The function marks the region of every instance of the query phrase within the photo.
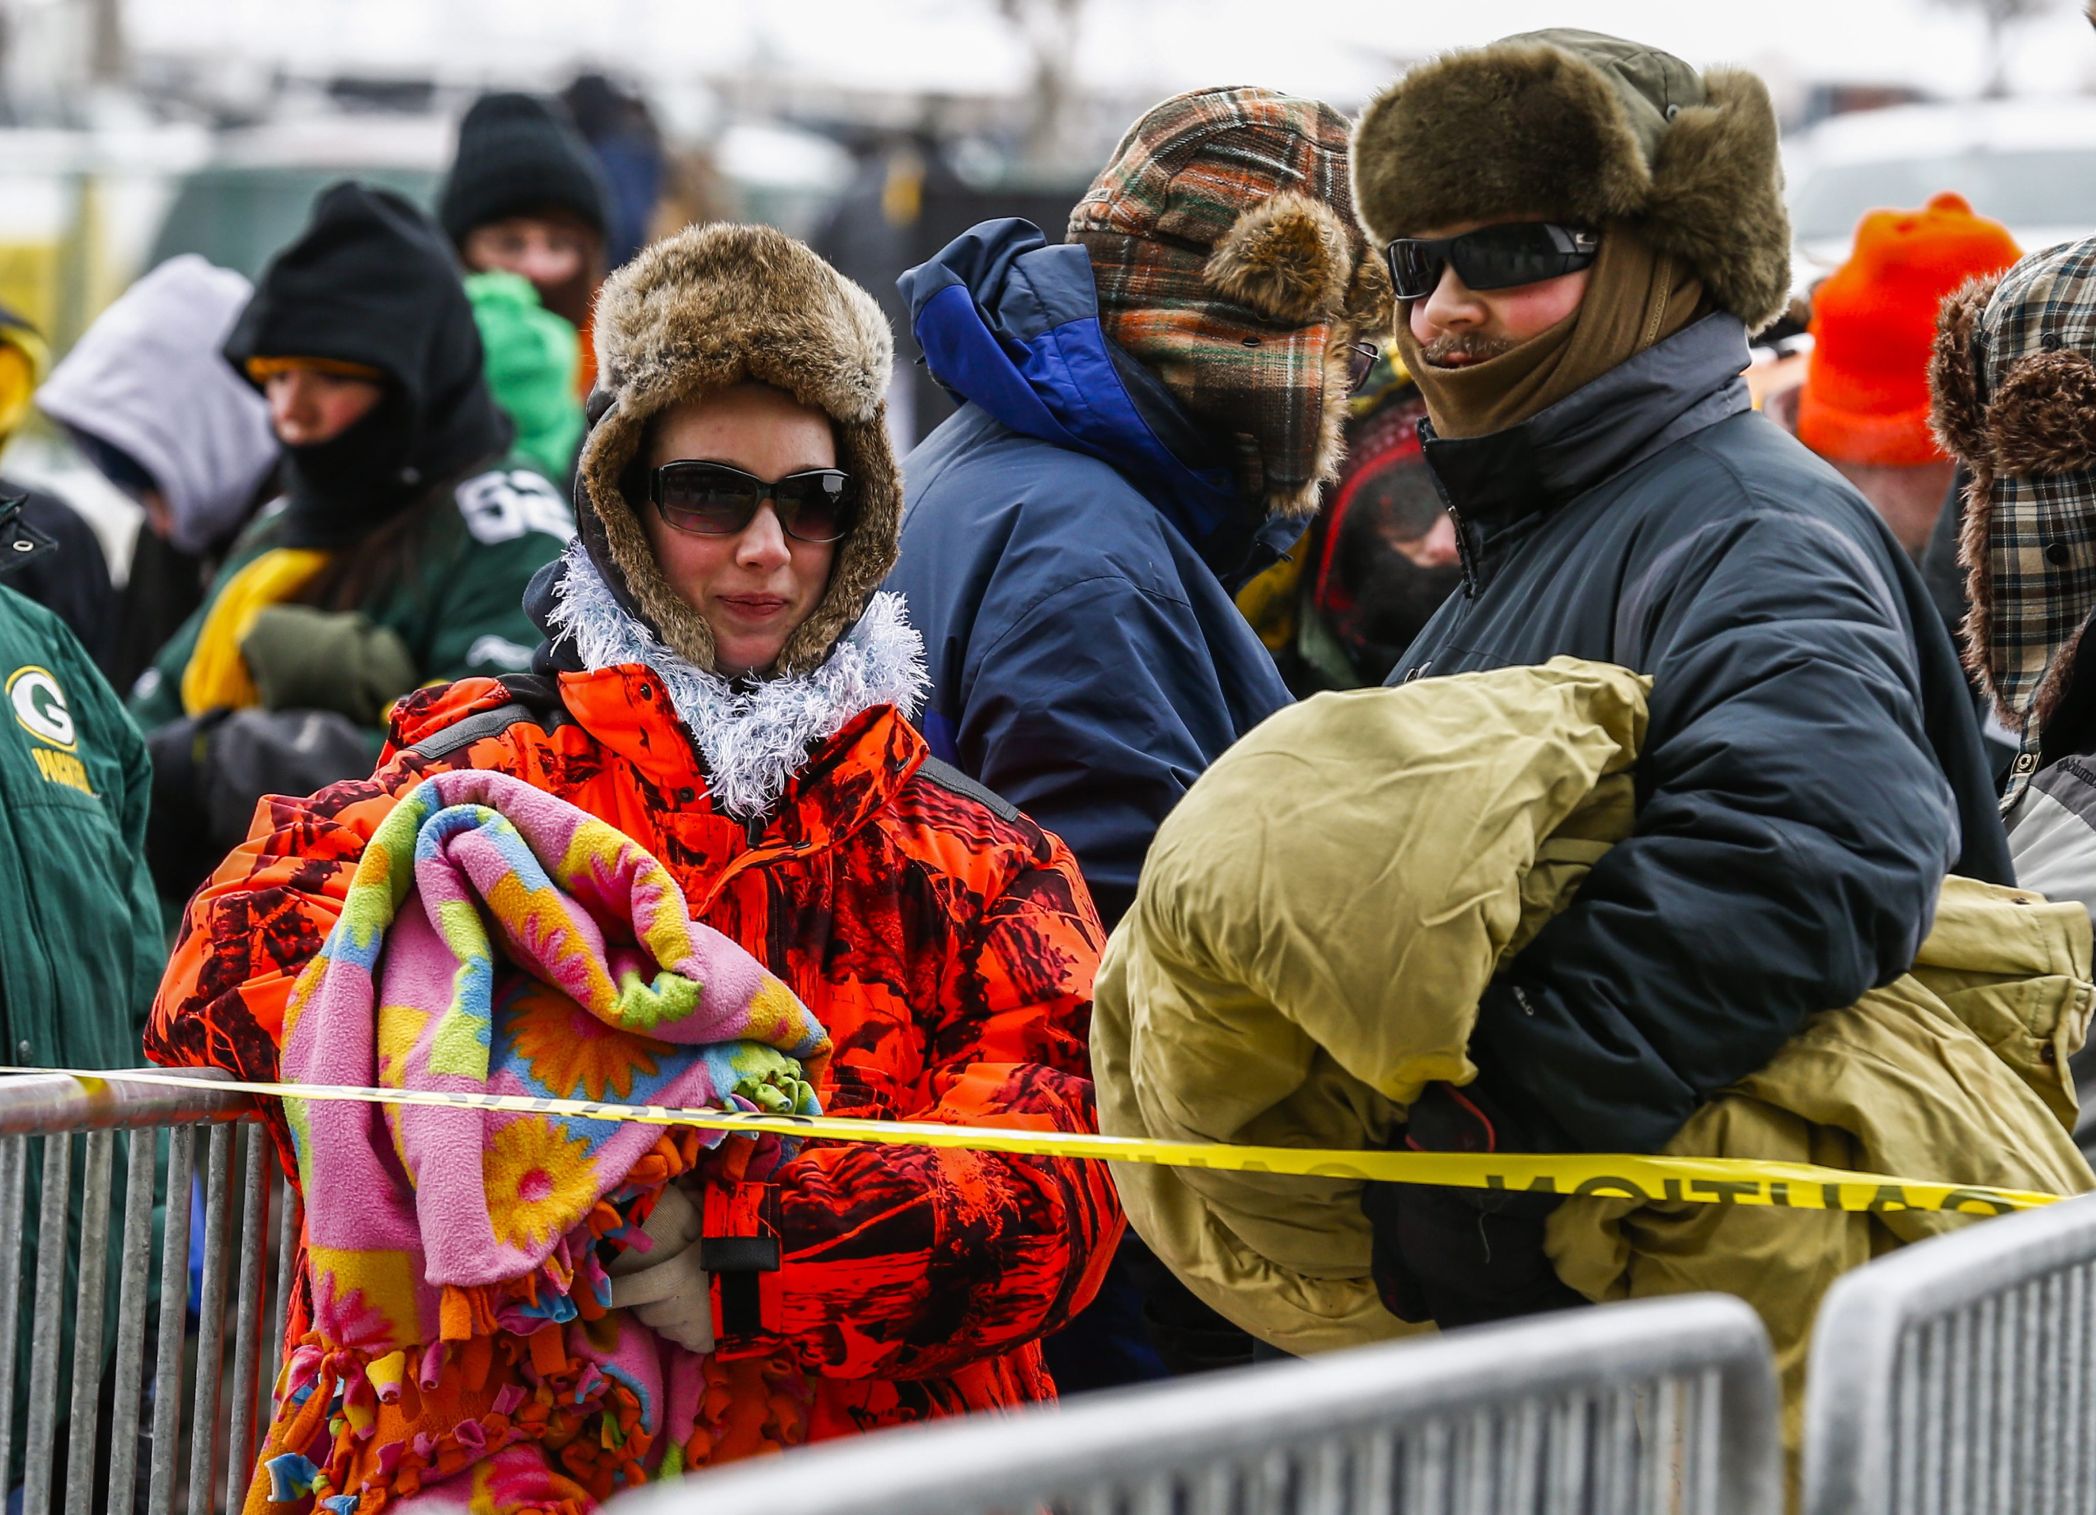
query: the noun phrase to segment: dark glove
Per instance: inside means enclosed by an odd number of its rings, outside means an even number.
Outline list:
[[[159,893],[173,900],[186,899],[228,850],[215,844],[206,801],[207,757],[213,734],[231,712],[220,709],[166,723],[147,734],[146,743],[153,770],[145,847],[149,870]]]
[[[165,724],[146,736],[154,773],[147,832],[147,861],[159,892],[175,900],[185,899],[248,834],[258,800],[265,794],[307,795],[341,779],[368,776],[378,753],[378,737],[332,712],[218,709]]]
[[[1385,1307],[1400,1319],[1450,1328],[1566,1308],[1585,1301],[1560,1281],[1544,1250],[1545,1225],[1561,1196],[1523,1191],[1480,1190],[1375,1182],[1364,1187],[1361,1206],[1372,1227],[1371,1272]],[[1407,1124],[1394,1139],[1409,1150],[1442,1152],[1547,1151],[1557,1146],[1534,1120],[1519,1127],[1475,1089],[1434,1083],[1411,1105]]]
[[[415,663],[403,639],[396,633],[355,612],[331,612],[300,605],[272,605],[258,612],[240,647],[264,710],[314,709],[339,714],[360,725],[377,727],[388,704],[412,690],[418,681]]]

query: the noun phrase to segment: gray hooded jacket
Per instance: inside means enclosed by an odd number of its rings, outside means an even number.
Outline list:
[[[279,456],[263,398],[227,364],[221,352],[227,333],[253,293],[247,279],[192,254],[170,259],[139,280],[90,327],[38,391],[38,405],[53,421],[123,451],[150,475],[168,505],[173,545],[187,554],[201,554],[220,543],[240,524]]]

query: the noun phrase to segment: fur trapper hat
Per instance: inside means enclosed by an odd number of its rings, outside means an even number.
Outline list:
[[[1967,662],[1984,683],[2004,720],[2033,747],[2066,688],[2086,624],[2096,612],[2096,237],[2028,255],[2000,276],[1972,280],[1943,303],[1931,365],[1932,423],[1942,444],[1966,464],[1971,474],[1960,550],[1972,603],[1965,628]]]
[[[1791,284],[1790,225],[1783,201],[1777,122],[1763,81],[1745,70],[1713,69],[1701,75],[1676,57],[1635,43],[1581,30],[1559,29],[1514,36],[1421,65],[1376,98],[1360,118],[1353,136],[1354,200],[1376,246],[1452,224],[1539,216],[1594,229],[1627,222],[1659,251],[1681,258],[1698,274],[1711,300],[1758,331],[1782,313]]]
[[[713,223],[653,244],[604,283],[593,322],[599,386],[590,403],[592,426],[577,463],[577,524],[586,549],[624,604],[674,653],[701,669],[716,670],[714,638],[705,620],[676,594],[657,564],[636,512],[644,503],[627,499],[619,486],[655,414],[703,392],[747,381],[769,385],[830,416],[840,467],[853,477],[859,498],[853,530],[838,546],[824,599],[787,641],[773,672],[786,677],[818,667],[839,637],[855,623],[896,558],[901,518],[901,482],[884,421],[892,357],[892,335],[873,298],[802,243],[770,227]]]
[[[1324,103],[1252,87],[1212,87],[1173,95],[1139,118],[1070,216],[1068,236],[1090,254],[1105,331],[1164,382],[1202,428],[1234,443],[1242,492],[1271,515],[1308,516],[1340,464],[1350,342],[1386,328],[1390,309],[1388,277],[1359,234],[1350,199],[1346,119]]]

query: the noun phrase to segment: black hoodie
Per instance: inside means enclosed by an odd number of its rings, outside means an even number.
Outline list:
[[[352,543],[463,475],[501,458],[513,432],[485,384],[483,349],[454,257],[441,232],[411,202],[389,191],[346,181],[321,192],[306,232],[271,262],[226,343],[225,356],[245,377],[250,358],[320,358],[374,369],[386,376],[388,392],[381,404],[336,439],[285,451],[289,498],[281,546],[328,548]]]

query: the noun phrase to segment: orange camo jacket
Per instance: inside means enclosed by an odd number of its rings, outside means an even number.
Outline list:
[[[417,692],[399,707],[377,774],[300,799],[265,797],[250,836],[193,898],[146,1030],[146,1055],[160,1064],[220,1067],[248,1080],[276,1077],[283,1008],[292,983],[333,926],[361,851],[397,798],[430,773],[457,766],[502,770],[563,797],[629,834],[671,868],[699,918],[751,951],[817,1011],[837,1046],[820,1094],[836,1115],[1080,1131],[1097,1129],[1087,1050],[1091,989],[1104,934],[1070,852],[1055,836],[919,773],[924,742],[888,705],[864,711],[809,756],[758,833],[712,808],[702,765],[656,676],[638,664],[559,676],[568,722],[548,732],[526,720],[436,759],[411,745],[515,697],[500,681],[479,678]],[[803,1380],[806,1438],[1054,1397],[1038,1344],[1095,1294],[1124,1223],[1104,1164],[916,1148],[813,1143],[769,1180],[707,1191],[707,1236],[777,1235],[782,1266],[759,1277],[760,1330],[722,1337],[721,1356]],[[270,1116],[290,1170],[288,1133],[273,1105]]]

